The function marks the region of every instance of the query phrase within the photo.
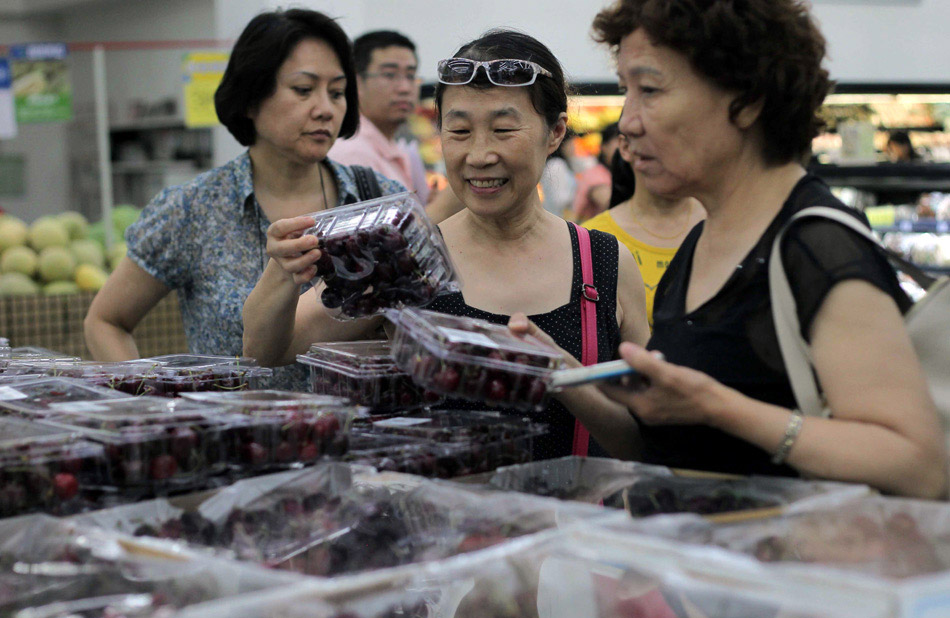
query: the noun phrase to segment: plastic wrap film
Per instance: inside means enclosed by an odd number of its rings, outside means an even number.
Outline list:
[[[666,467],[598,458],[565,457],[498,469],[487,482],[493,488],[600,504],[626,510],[635,517],[676,513],[691,513],[708,516],[717,521],[773,516],[779,513],[826,502],[836,503],[840,501],[868,495],[870,490],[868,486],[773,477],[739,477],[672,470]]]
[[[127,540],[100,530],[86,529],[73,523],[42,516],[0,521],[0,613],[22,617],[115,616],[114,608],[123,607],[136,611],[132,615],[139,617],[168,616],[170,610],[226,596],[231,596],[294,583],[300,580],[292,575],[270,572],[252,566],[193,556],[170,547],[159,547]]]
[[[178,540],[213,549],[221,555],[314,576],[336,576],[427,562],[478,550],[567,524],[605,516],[604,510],[589,506],[441,484],[406,475],[353,473],[344,464],[322,464],[304,471],[248,480],[213,493],[202,501],[184,508],[169,501],[128,506],[83,516],[81,521],[146,536]]]

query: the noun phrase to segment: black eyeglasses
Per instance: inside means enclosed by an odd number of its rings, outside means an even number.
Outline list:
[[[449,85],[462,85],[470,83],[473,79],[479,67],[483,67],[490,83],[496,86],[508,87],[527,86],[533,84],[539,74],[553,78],[553,74],[536,63],[527,60],[511,59],[501,59],[485,61],[478,61],[465,58],[451,58],[442,60],[438,64],[438,78],[441,83]]]

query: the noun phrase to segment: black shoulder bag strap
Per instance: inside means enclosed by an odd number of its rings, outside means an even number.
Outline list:
[[[359,195],[360,201],[365,201],[381,197],[382,195],[382,190],[379,184],[374,171],[366,167],[352,164],[351,169],[353,172]]]

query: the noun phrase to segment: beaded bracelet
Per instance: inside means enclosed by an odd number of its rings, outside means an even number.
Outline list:
[[[773,464],[779,465],[784,462],[801,431],[803,423],[803,419],[802,415],[799,411],[794,410],[791,415],[781,443],[771,460]]]

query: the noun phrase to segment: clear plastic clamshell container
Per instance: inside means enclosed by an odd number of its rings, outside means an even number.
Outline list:
[[[440,233],[428,218],[423,208],[411,193],[402,193],[312,214],[316,224],[304,233],[317,236],[322,255],[317,264],[317,278],[327,283],[320,300],[335,318],[343,320],[372,316],[387,308],[399,308],[407,306],[424,306],[440,293],[457,289],[456,273]]]
[[[359,410],[343,398],[275,390],[227,392],[185,393],[184,398],[205,403],[225,406],[236,419],[229,433],[231,437],[229,445],[232,463],[239,468],[258,472],[267,470],[297,467],[311,464],[323,457],[341,458],[349,449],[348,438],[351,419]]]
[[[329,395],[348,398],[358,405],[369,407],[373,410],[404,410],[437,403],[442,399],[439,395],[416,385],[408,375],[397,367],[391,355],[391,343],[387,340],[363,341],[313,344],[307,354],[297,356],[297,361],[309,367],[311,391],[316,394]]]
[[[528,411],[543,407],[548,391],[547,380],[551,372],[562,367],[565,362],[560,352],[533,336],[516,337],[507,327],[472,318],[448,315],[417,309],[407,309],[387,315],[396,326],[392,347],[392,354],[398,366],[411,375],[414,381],[443,395]]]
[[[130,395],[113,390],[88,384],[79,379],[56,377],[43,377],[0,385],[0,409],[28,417],[43,417],[64,412],[80,410],[97,402],[131,398]]]
[[[82,380],[88,384],[126,391],[131,390],[125,387],[127,380],[130,376],[143,375],[156,365],[150,361],[132,361],[105,363],[68,359],[46,358],[35,358],[31,359],[19,359],[10,361],[4,375],[30,375],[72,378]],[[143,394],[138,392],[127,392],[132,395]]]
[[[38,347],[21,347],[11,348],[8,340],[2,339],[6,344],[0,343],[0,374],[5,372],[9,363],[18,360],[43,359],[67,359],[77,361],[81,360],[77,357],[70,356],[60,352]]]
[[[109,482],[119,489],[136,488],[160,489],[199,486],[208,476],[226,471],[228,467],[227,433],[235,423],[223,407],[213,407],[203,403],[152,397],[141,397],[88,403],[80,410],[65,411],[55,416],[47,417],[46,422],[82,432],[91,440],[104,444],[109,470]]]
[[[438,442],[418,437],[380,433],[352,432],[350,436],[350,449],[346,461],[374,467],[380,470],[399,472],[437,478],[452,478],[493,471],[498,467],[531,461],[534,433],[527,431],[520,434],[514,434],[507,438],[485,443],[473,440]]]
[[[185,392],[198,392],[220,390],[229,391],[263,389],[273,374],[273,369],[259,367],[254,359],[239,357],[181,354],[174,354],[140,359],[143,361],[150,361],[155,365],[141,373],[136,370],[114,386],[119,390],[132,394],[171,397],[176,397]]]
[[[78,433],[16,418],[0,417],[0,517],[8,517],[36,511],[41,511],[61,515],[78,512],[95,506],[94,494],[90,490],[104,482],[106,471],[103,446],[82,439]]]

